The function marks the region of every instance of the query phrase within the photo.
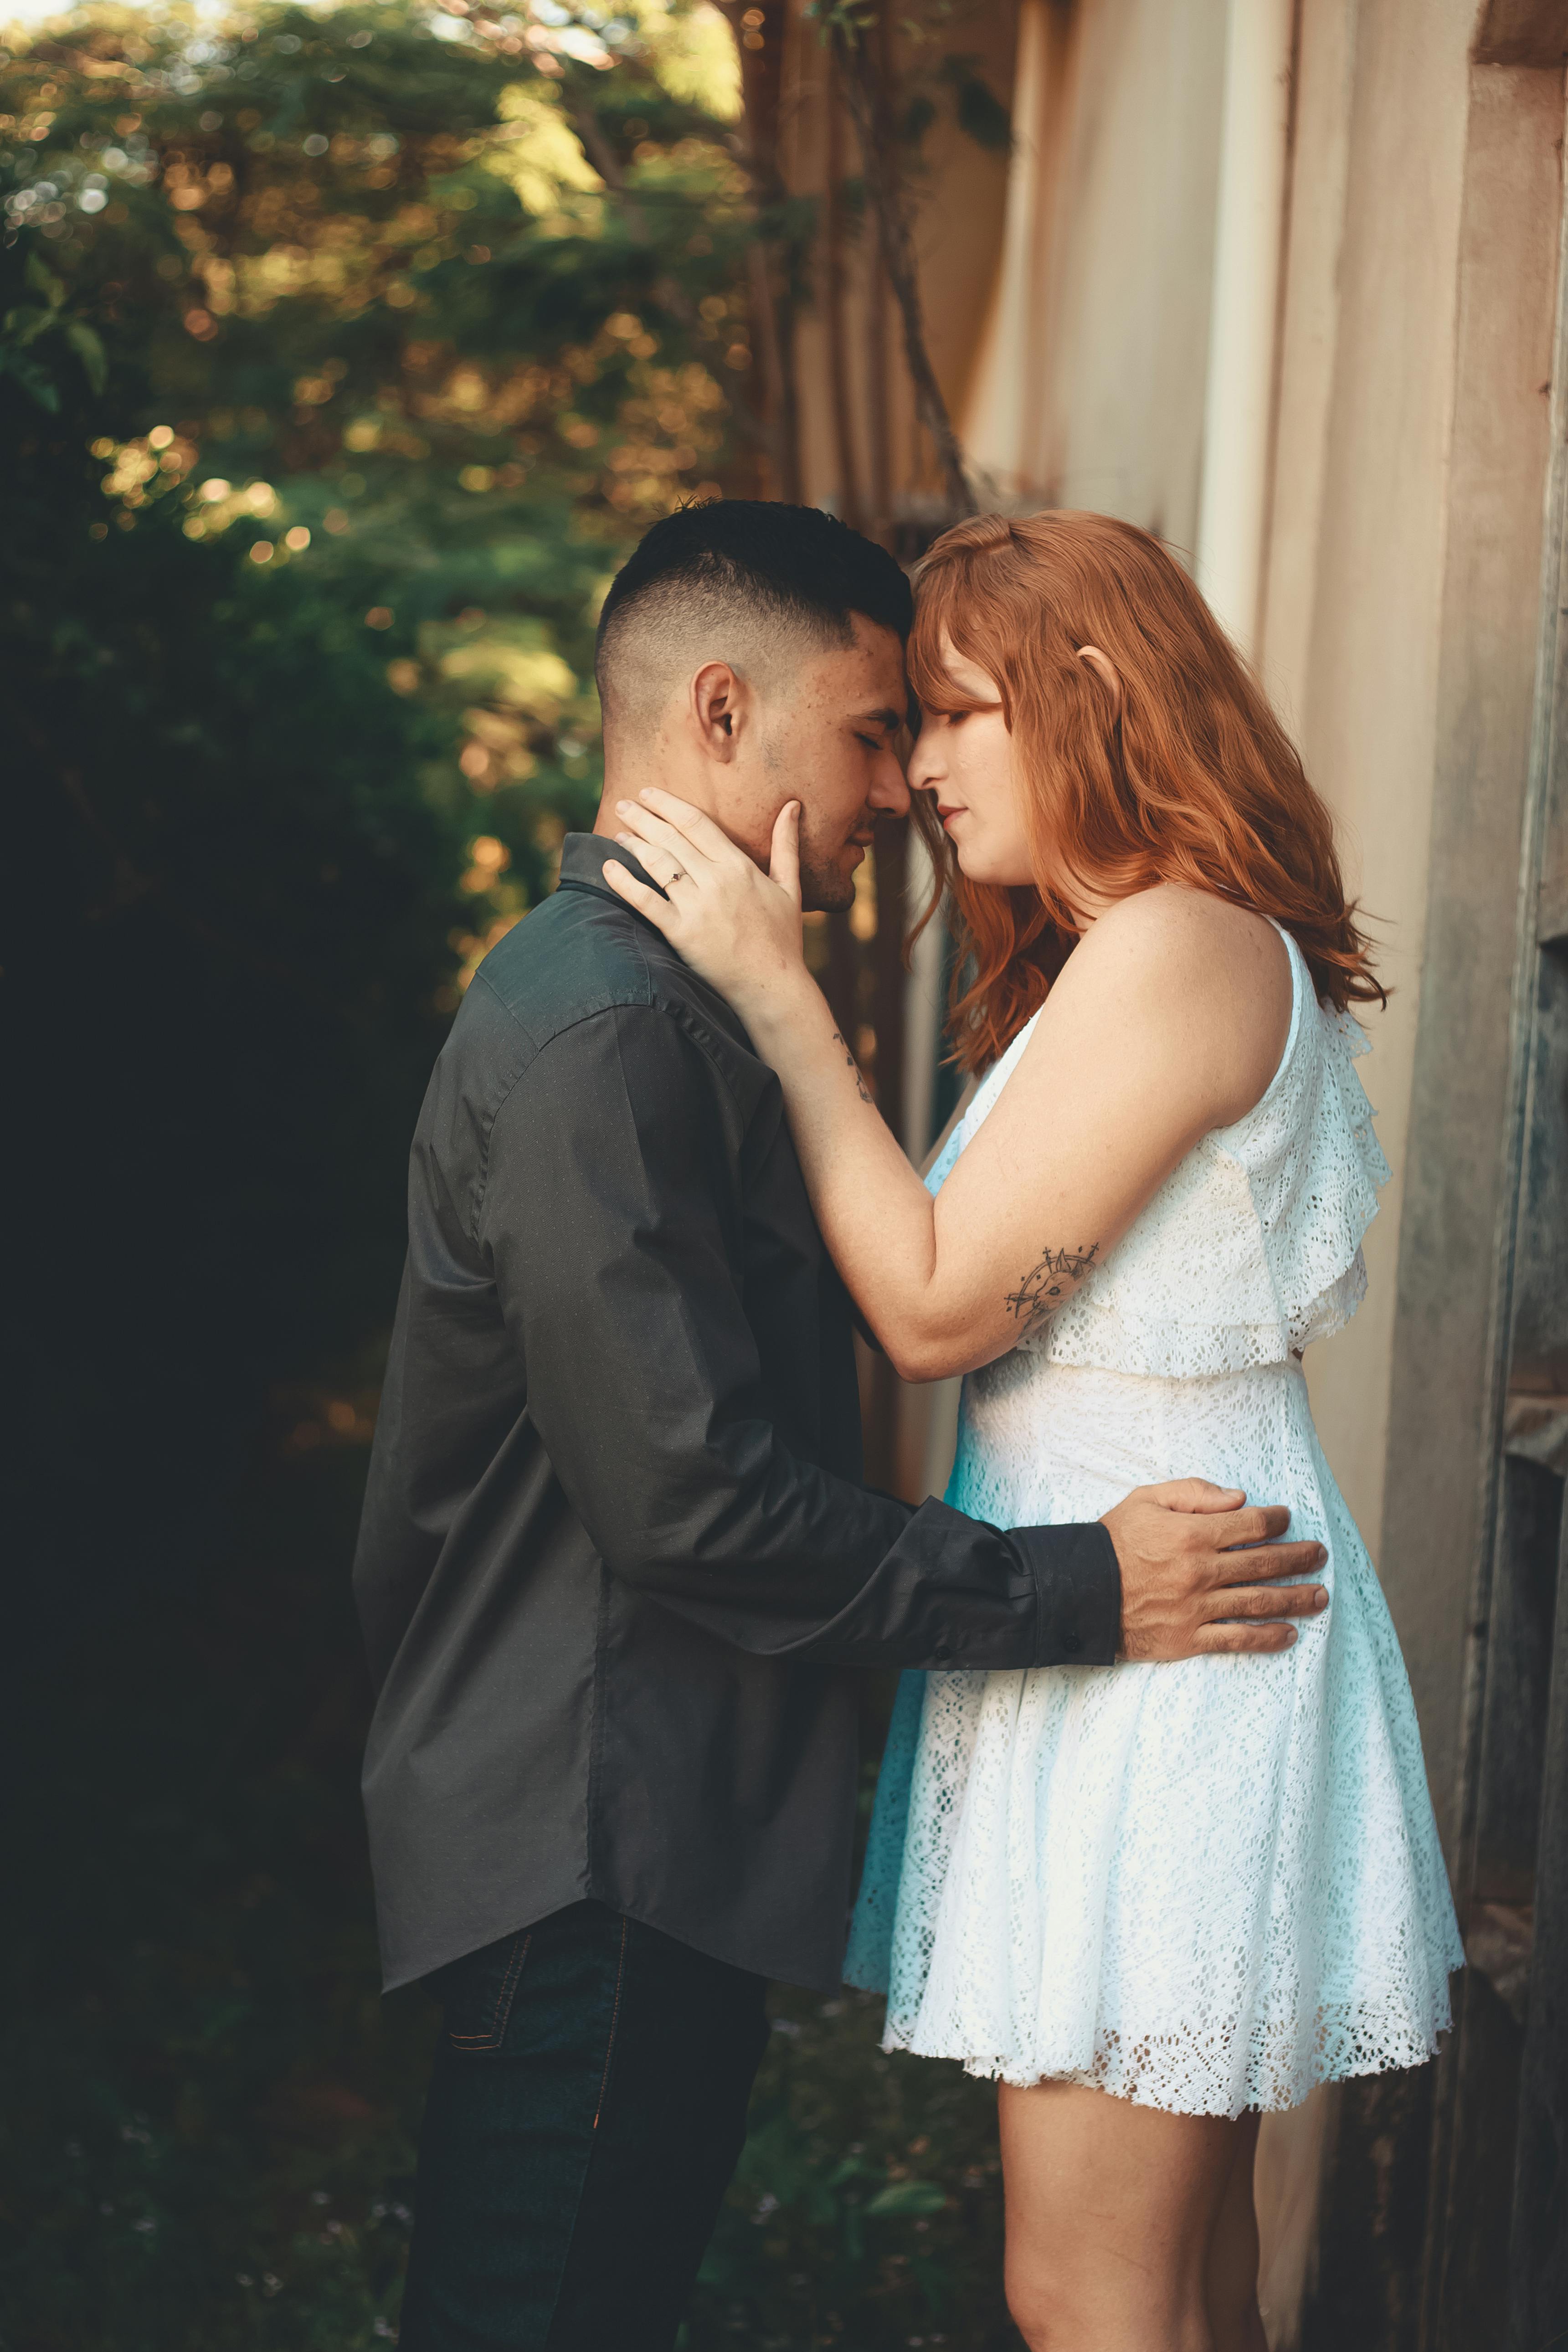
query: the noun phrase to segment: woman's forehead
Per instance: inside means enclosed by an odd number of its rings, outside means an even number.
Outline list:
[[[921,647],[928,658],[915,666],[925,672],[925,683],[931,688],[942,682],[960,694],[988,701],[997,698],[996,680],[983,666],[956,647],[944,625],[934,647]]]

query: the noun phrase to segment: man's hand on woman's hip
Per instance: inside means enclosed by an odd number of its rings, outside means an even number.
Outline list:
[[[1326,1549],[1316,1541],[1279,1542],[1289,1524],[1290,1512],[1281,1506],[1247,1507],[1243,1492],[1189,1478],[1136,1488],[1102,1517],[1117,1555],[1122,1584],[1122,1658],[1166,1662],[1209,1654],[1279,1652],[1297,1640],[1293,1619],[1310,1619],[1325,1610],[1330,1597],[1321,1584],[1275,1580],[1310,1578],[1326,1564]]]

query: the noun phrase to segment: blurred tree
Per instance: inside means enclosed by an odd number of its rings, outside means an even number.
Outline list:
[[[400,1246],[402,1150],[443,1020],[485,948],[551,885],[560,835],[597,794],[591,642],[597,599],[628,538],[683,496],[725,488],[735,460],[731,386],[749,371],[746,177],[731,149],[736,70],[725,27],[710,12],[641,0],[595,33],[554,9],[555,26],[390,1],[330,11],[276,5],[219,21],[187,9],[82,8],[0,58],[0,602],[5,619],[0,691],[16,771],[4,963],[57,1246],[35,1253],[22,1497],[53,1570],[33,1599],[70,1606],[86,1577],[126,1588],[193,1555],[268,1383],[364,1347],[389,1308]]]
[[[685,495],[787,485],[780,433],[790,304],[806,300],[814,206],[764,184],[741,123],[737,44],[717,13],[679,0],[500,15],[454,1],[309,7],[85,7],[0,49],[0,717],[8,759],[3,915],[20,1379],[7,1430],[6,1786],[20,1792],[1,1867],[10,1900],[0,2067],[0,2334],[25,2352],[359,2352],[394,2332],[426,2026],[417,1995],[380,2012],[354,1777],[365,1702],[344,1572],[403,1234],[401,1164],[421,1088],[458,994],[488,942],[550,887],[560,833],[592,806],[599,776],[589,657],[596,599],[628,539]],[[895,2346],[936,2319],[973,2352],[1000,2342],[984,2088],[876,2054],[868,2006],[786,2001],[751,2150],[692,2324],[692,2340]],[[847,177],[837,210],[852,234],[864,194]],[[855,913],[858,952],[877,927],[868,892]]]

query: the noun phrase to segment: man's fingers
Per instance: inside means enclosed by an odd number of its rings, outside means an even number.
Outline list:
[[[1159,1483],[1142,1490],[1146,1497],[1163,1507],[1185,1513],[1235,1512],[1246,1499],[1244,1489],[1220,1487],[1200,1478],[1184,1478]]]
[[[608,859],[602,869],[604,879],[612,889],[644,914],[668,937],[671,934],[672,904],[668,898],[638,879],[616,861]]]
[[[771,880],[785,890],[797,908],[800,902],[798,838],[801,803],[792,800],[780,810],[773,830],[769,872]]]
[[[1297,1635],[1295,1626],[1279,1623],[1268,1625],[1220,1624],[1205,1628],[1195,1642],[1194,1654],[1253,1654],[1284,1651],[1294,1644]]]
[[[1283,1536],[1289,1525],[1290,1512],[1282,1506],[1253,1506],[1215,1518],[1205,1532],[1216,1544],[1225,1549],[1263,1543]]]
[[[1249,1586],[1227,1589],[1212,1596],[1212,1620],[1240,1618],[1262,1620],[1287,1618],[1309,1618],[1321,1614],[1329,1602],[1326,1588],[1313,1583],[1287,1586]]]
[[[1300,1580],[1314,1577],[1327,1562],[1327,1552],[1321,1544],[1308,1540],[1224,1552],[1215,1559],[1214,1580],[1217,1590],[1227,1591],[1246,1585],[1271,1583],[1286,1579]]]

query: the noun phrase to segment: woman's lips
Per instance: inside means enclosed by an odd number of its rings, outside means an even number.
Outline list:
[[[938,807],[939,819],[943,825],[947,825],[951,819],[966,812],[963,806],[947,806],[939,803]]]

